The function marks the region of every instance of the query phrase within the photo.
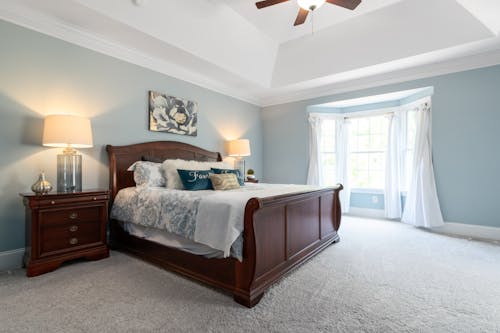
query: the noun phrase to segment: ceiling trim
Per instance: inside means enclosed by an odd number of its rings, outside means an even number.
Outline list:
[[[131,48],[87,32],[75,26],[73,26],[37,12],[16,6],[8,9],[3,5],[0,8],[0,18],[11,23],[36,31],[97,52],[106,55],[146,68],[207,89],[255,105],[260,106],[260,100],[259,96],[252,95],[236,89],[221,82],[195,72],[170,62],[154,57],[145,54],[139,50]]]

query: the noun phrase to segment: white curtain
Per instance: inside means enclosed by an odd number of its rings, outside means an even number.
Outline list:
[[[402,221],[415,226],[429,228],[442,226],[444,224],[440,208],[435,182],[432,160],[431,137],[431,103],[429,98],[426,102],[419,106],[417,113],[417,128],[412,176],[403,214]]]
[[[337,182],[342,184],[344,188],[339,194],[342,212],[346,213],[349,212],[351,191],[349,179],[349,174],[350,170],[349,165],[349,149],[350,121],[344,118],[338,118],[336,121],[336,138],[335,142],[336,146],[336,178]]]
[[[307,184],[314,185],[323,185],[322,173],[323,175],[322,168],[320,147],[321,143],[321,127],[322,121],[321,117],[313,115],[309,115],[309,165],[307,179]]]
[[[396,113],[388,115],[389,120],[388,143],[388,147],[386,157],[385,184],[385,193],[384,197],[385,209],[385,216],[390,219],[398,219],[402,216],[400,183],[401,177],[401,161],[402,159],[401,138],[406,134],[401,131],[401,121],[400,112],[396,112]]]

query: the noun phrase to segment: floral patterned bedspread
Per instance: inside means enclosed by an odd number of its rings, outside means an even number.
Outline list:
[[[194,241],[194,237],[196,225],[196,219],[200,202],[203,198],[213,193],[215,191],[196,191],[168,190],[163,187],[132,187],[120,190],[114,201],[111,212],[111,218],[126,222],[130,222],[143,226],[164,230],[181,236]],[[240,260],[242,259],[242,234],[231,244],[230,255]]]
[[[283,194],[309,191],[318,189],[319,187],[304,185],[251,184],[243,186],[238,189],[226,191],[215,191],[211,190],[193,191],[167,189],[163,187],[131,187],[120,190],[115,198],[111,212],[111,217],[120,221],[134,223],[142,226],[164,230],[205,245],[223,252],[224,257],[231,256],[241,260],[243,243],[242,234],[244,223],[244,210],[249,199],[254,197],[261,198]]]

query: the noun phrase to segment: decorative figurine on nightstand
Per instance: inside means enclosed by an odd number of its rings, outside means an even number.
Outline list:
[[[31,189],[35,194],[40,195],[46,194],[50,192],[52,190],[52,186],[51,183],[46,180],[44,172],[42,171],[39,176],[38,181],[34,183],[31,187]]]
[[[254,170],[252,169],[248,169],[247,172],[246,178],[246,182],[254,183],[258,183],[259,181],[256,179]]]
[[[248,169],[247,172],[247,179],[255,179],[255,173],[253,169]]]

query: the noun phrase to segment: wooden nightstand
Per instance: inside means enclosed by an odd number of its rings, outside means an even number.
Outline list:
[[[36,276],[56,269],[65,261],[78,258],[85,258],[89,260],[97,260],[110,256],[106,240],[106,231],[108,216],[109,190],[87,190],[82,192],[68,193],[56,193],[41,195],[36,195],[32,193],[21,194],[26,210],[26,251],[24,259],[27,277]]]
[[[245,181],[245,182],[254,183],[259,183],[259,180],[257,179],[246,178]]]

